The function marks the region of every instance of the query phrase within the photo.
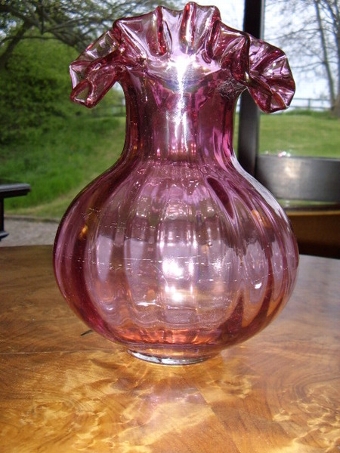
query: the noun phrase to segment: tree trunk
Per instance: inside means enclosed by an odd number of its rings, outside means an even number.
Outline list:
[[[335,100],[335,101],[332,107],[332,113],[335,117],[340,118],[340,93]]]
[[[324,31],[320,9],[321,8],[320,4],[320,0],[314,0],[315,10],[316,8],[316,14],[318,29],[320,34],[321,46],[323,58],[323,64],[325,68],[328,83],[330,99],[332,108],[332,111],[335,104],[336,98],[334,87],[334,82],[329,60],[327,48],[327,43]]]
[[[25,21],[15,36],[10,40],[6,49],[1,55],[0,58],[0,71],[4,69],[5,69],[6,66],[8,61],[12,54],[16,46],[21,40],[25,34],[32,26],[31,24]]]

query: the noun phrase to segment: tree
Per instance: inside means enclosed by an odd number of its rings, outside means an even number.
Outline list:
[[[24,140],[27,135],[36,134],[40,131],[49,129],[75,111],[75,106],[70,105],[68,94],[70,90],[70,82],[67,70],[69,63],[94,40],[101,34],[112,26],[112,22],[119,17],[126,17],[150,11],[157,6],[155,2],[142,0],[127,2],[116,0],[0,0],[0,144]],[[107,97],[106,102],[114,101],[114,93]]]
[[[17,44],[24,38],[56,39],[80,51],[84,50],[87,45],[112,25],[113,20],[121,17],[139,14],[150,11],[157,6],[157,2],[149,0],[139,0],[126,2],[117,0],[24,0],[1,0],[0,5],[0,70],[5,67]]]
[[[277,33],[278,26],[282,31],[276,39],[279,46],[284,48],[289,54],[290,61],[295,72],[303,73],[307,77],[322,77],[327,81],[328,93],[332,110],[336,116],[340,117],[340,0],[266,0],[266,11],[267,17],[280,17],[279,22],[274,21],[269,26],[266,34]]]

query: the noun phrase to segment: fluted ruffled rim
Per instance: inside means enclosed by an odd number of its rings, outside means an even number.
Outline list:
[[[295,85],[286,55],[279,49],[246,33],[235,30],[222,23],[219,10],[212,6],[200,6],[193,2],[189,2],[182,11],[176,11],[160,6],[150,13],[132,18],[120,19],[114,23],[113,27],[87,48],[70,66],[73,89],[71,96],[72,100],[90,107],[95,106],[111,87],[123,77],[123,72],[154,65],[159,61],[171,60],[180,64],[180,58],[196,55],[207,66],[212,65],[223,70],[227,69],[232,78],[247,89],[259,107],[267,113],[288,108],[294,94]],[[161,68],[157,76],[162,77]]]

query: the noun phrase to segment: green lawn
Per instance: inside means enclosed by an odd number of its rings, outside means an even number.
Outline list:
[[[288,113],[269,115],[261,115],[260,138],[260,152],[267,152],[276,154],[283,151],[300,156],[327,157],[333,157],[340,158],[340,120],[333,117],[326,113],[310,112],[302,112],[305,114],[292,113]]]
[[[125,136],[125,118],[99,118],[87,114],[74,117],[66,121],[61,119],[56,120],[53,130],[37,133],[32,132],[29,139],[24,143],[2,146],[0,150],[0,180],[9,180],[31,183],[32,190],[29,195],[5,200],[6,213],[59,219],[74,196],[91,180],[109,167],[116,161],[122,150]],[[298,114],[287,113],[261,116],[261,129],[260,152],[278,153],[283,151],[296,155],[307,156],[340,157],[340,120],[332,118],[326,113],[306,113]]]
[[[30,183],[32,191],[25,197],[18,197],[5,200],[6,213],[52,218],[60,218],[72,199],[84,186],[114,163],[119,156],[123,147],[125,135],[125,120],[121,118],[95,118],[86,114],[85,118],[81,116],[69,121],[63,121],[52,131],[47,132],[27,143],[2,147],[0,153],[0,180],[9,180]]]

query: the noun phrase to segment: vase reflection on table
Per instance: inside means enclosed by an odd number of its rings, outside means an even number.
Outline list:
[[[298,265],[297,245],[286,216],[271,194],[241,168],[234,155],[232,141],[234,109],[238,97],[246,88],[263,111],[271,112],[288,107],[294,92],[294,83],[286,57],[281,50],[222,24],[217,7],[200,6],[191,2],[180,12],[161,7],[148,14],[116,21],[111,29],[90,46],[71,66],[73,86],[72,99],[89,107],[94,106],[117,81],[124,90],[127,109],[126,143],[117,163],[85,188],[72,203],[60,224],[54,248],[55,275],[61,291],[70,306],[91,329],[124,346],[135,356],[155,363],[172,364],[190,364],[212,357],[225,348],[248,339],[271,322],[287,302],[293,289]]]

